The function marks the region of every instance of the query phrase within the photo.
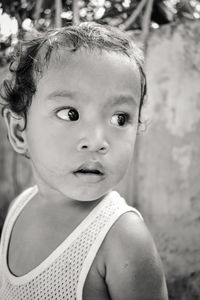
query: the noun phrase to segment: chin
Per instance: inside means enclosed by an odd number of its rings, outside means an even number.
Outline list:
[[[78,191],[78,190],[74,193],[72,193],[71,198],[72,199],[79,201],[94,201],[99,199],[105,196],[109,191],[93,191],[89,189],[86,190],[88,191]]]

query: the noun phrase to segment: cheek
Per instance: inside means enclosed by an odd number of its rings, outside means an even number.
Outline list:
[[[127,169],[130,162],[133,156],[133,146],[131,145],[127,146],[124,147],[124,148],[120,150],[119,148],[118,153],[118,159],[119,157],[118,164],[118,169],[120,169],[122,171],[126,171],[126,169]]]
[[[46,164],[52,167],[56,166],[57,168],[62,169],[66,162],[69,156],[73,151],[73,137],[70,131],[59,127],[50,126],[54,124],[50,124],[47,126],[44,124],[40,126],[30,127],[27,133],[27,138],[29,150],[33,160]]]
[[[115,163],[113,160],[113,164],[114,162],[116,168],[116,172],[123,174],[125,173],[132,159],[134,151],[134,148],[136,135],[135,131],[131,131],[130,134],[127,135],[123,138],[118,137],[118,142],[115,146],[115,154],[113,154],[113,157],[115,157]]]

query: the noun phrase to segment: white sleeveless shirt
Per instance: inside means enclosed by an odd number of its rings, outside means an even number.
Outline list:
[[[19,277],[14,276],[9,269],[7,262],[8,247],[12,229],[17,218],[25,206],[33,197],[39,189],[35,186],[26,190],[17,197],[7,215],[2,233],[0,248],[0,300],[47,300],[51,299],[56,300],[82,300],[83,287],[89,270],[100,247],[107,233],[116,220],[123,214],[129,211],[133,211],[142,218],[140,214],[135,208],[128,206],[124,199],[115,191],[110,192],[89,214],[62,243],[40,264],[31,271],[24,275]]]

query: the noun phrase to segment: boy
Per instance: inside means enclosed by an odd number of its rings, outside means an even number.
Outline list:
[[[29,43],[25,43],[12,65],[13,78],[3,82],[1,94],[5,102],[3,113],[7,127],[10,142],[15,151],[29,157],[37,185],[25,191],[16,199],[7,216],[2,235],[0,258],[0,298],[6,300],[31,299],[136,300],[167,300],[166,285],[159,257],[151,237],[138,210],[128,206],[118,193],[112,190],[123,177],[131,160],[145,93],[145,79],[139,50],[124,34],[115,29],[98,25],[82,23],[82,25],[52,30],[38,37]]]

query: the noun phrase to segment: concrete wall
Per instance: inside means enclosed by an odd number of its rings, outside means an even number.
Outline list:
[[[137,151],[137,202],[153,234],[159,249],[167,275],[169,285],[173,284],[173,290],[171,290],[171,299],[181,300],[200,299],[200,22],[189,22],[180,24],[164,26],[150,35],[146,61],[146,67],[148,79],[149,96],[148,100],[151,108],[152,122],[147,134],[139,137]],[[185,292],[184,296],[181,290]]]

